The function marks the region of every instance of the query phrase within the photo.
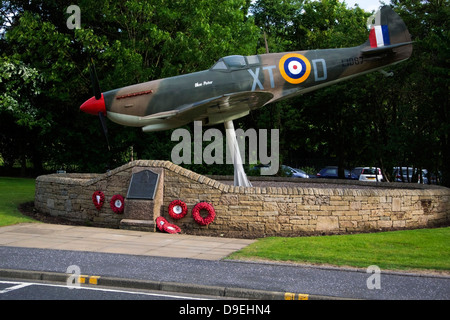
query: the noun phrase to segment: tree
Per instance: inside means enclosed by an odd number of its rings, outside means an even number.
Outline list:
[[[36,132],[43,130],[50,125],[42,115],[40,111],[36,106],[36,98],[40,93],[44,80],[43,76],[39,74],[37,70],[28,66],[22,62],[8,57],[4,56],[0,58],[0,115],[2,131],[0,137],[0,152],[7,167],[12,168],[15,160],[20,160],[23,175],[25,174],[26,164],[26,159],[31,156],[30,151],[30,143],[35,141]]]
[[[405,64],[405,73],[402,80],[395,85],[397,97],[403,104],[403,111],[407,114],[407,118],[401,123],[409,135],[405,136],[404,143],[407,142],[409,152],[403,156],[417,168],[427,168],[435,173],[442,172],[442,183],[450,187],[450,169],[448,165],[450,161],[450,116],[449,93],[450,82],[449,77],[450,36],[449,32],[450,10],[448,0],[433,0],[427,1],[409,0],[403,1],[393,0],[392,4],[394,8],[402,17],[408,26],[414,41],[414,49],[412,57]]]
[[[254,54],[256,50],[257,33],[252,19],[247,16],[249,2],[244,0],[212,1],[165,1],[161,0],[120,2],[106,0],[94,1],[90,0],[78,1],[81,12],[81,29],[69,30],[66,25],[68,1],[13,1],[2,2],[1,8],[14,13],[10,18],[11,23],[4,23],[3,27],[6,31],[2,47],[6,48],[4,53],[38,71],[46,80],[39,95],[33,103],[40,113],[51,125],[40,132],[38,149],[33,152],[35,158],[51,168],[63,166],[71,170],[90,171],[104,171],[105,165],[116,166],[129,160],[129,150],[132,145],[139,157],[158,158],[162,156],[161,150],[170,149],[170,132],[143,134],[139,129],[119,126],[108,121],[112,152],[107,152],[97,118],[79,113],[80,104],[92,95],[88,67],[91,57],[95,62],[101,87],[104,91],[135,83],[209,68],[219,57],[230,54]],[[1,130],[7,137],[9,132]]]
[[[303,4],[303,0],[275,1],[277,0],[256,0],[251,7],[251,11],[255,19],[255,23],[261,30],[263,37],[260,41],[260,53],[275,52],[281,52],[290,50],[294,50],[292,41],[290,40],[290,36],[295,30],[294,19],[300,14]]]

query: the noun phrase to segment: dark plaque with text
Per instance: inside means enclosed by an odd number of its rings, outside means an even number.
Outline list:
[[[127,195],[127,199],[144,199],[153,200],[155,195],[156,190],[158,185],[159,178],[159,174],[157,174],[149,170],[144,170],[133,174],[130,183]]]

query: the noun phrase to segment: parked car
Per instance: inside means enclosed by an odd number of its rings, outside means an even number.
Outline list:
[[[302,170],[297,168],[293,168],[293,169],[295,172],[293,176],[301,178],[310,178],[310,177],[306,172]]]
[[[422,169],[422,172],[423,184],[427,184],[430,182],[428,181],[429,177],[428,170],[426,169]],[[418,181],[420,184],[420,178],[419,176],[419,181]],[[431,174],[430,175],[431,177]]]
[[[302,170],[288,166],[284,165],[281,165],[281,168],[284,172],[286,176],[300,178],[309,178],[309,175],[305,172]]]
[[[430,171],[429,178],[427,174],[428,180],[427,178],[427,183],[429,182],[431,184],[439,184],[442,179],[442,174],[439,170],[437,173],[431,172]]]
[[[329,166],[320,170],[316,175],[317,178],[325,178],[338,179],[338,167],[336,166]],[[345,169],[344,170],[345,179],[351,179],[351,174],[349,170]]]
[[[421,182],[420,176],[422,176],[423,183],[426,184],[428,183],[427,171],[428,170],[424,169],[419,172],[417,168],[407,167],[395,167],[394,170],[394,181],[399,182],[412,182],[414,176],[417,176],[417,183]]]
[[[359,178],[364,167],[356,167],[351,170],[351,179],[354,180],[359,180]]]
[[[359,177],[359,181],[368,181],[372,182],[383,181],[383,177],[380,169],[379,168],[371,167],[363,167],[361,171],[361,173]]]

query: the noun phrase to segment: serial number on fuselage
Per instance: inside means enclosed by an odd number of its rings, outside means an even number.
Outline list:
[[[346,67],[355,65],[359,65],[363,64],[364,61],[363,56],[358,56],[360,57],[353,57],[341,60],[342,66],[342,67]]]

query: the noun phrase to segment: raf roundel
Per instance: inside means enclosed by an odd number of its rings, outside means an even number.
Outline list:
[[[298,84],[303,82],[309,77],[311,70],[311,65],[308,59],[302,55],[295,53],[285,54],[280,60],[279,65],[280,72],[283,78],[288,82],[292,84]]]

